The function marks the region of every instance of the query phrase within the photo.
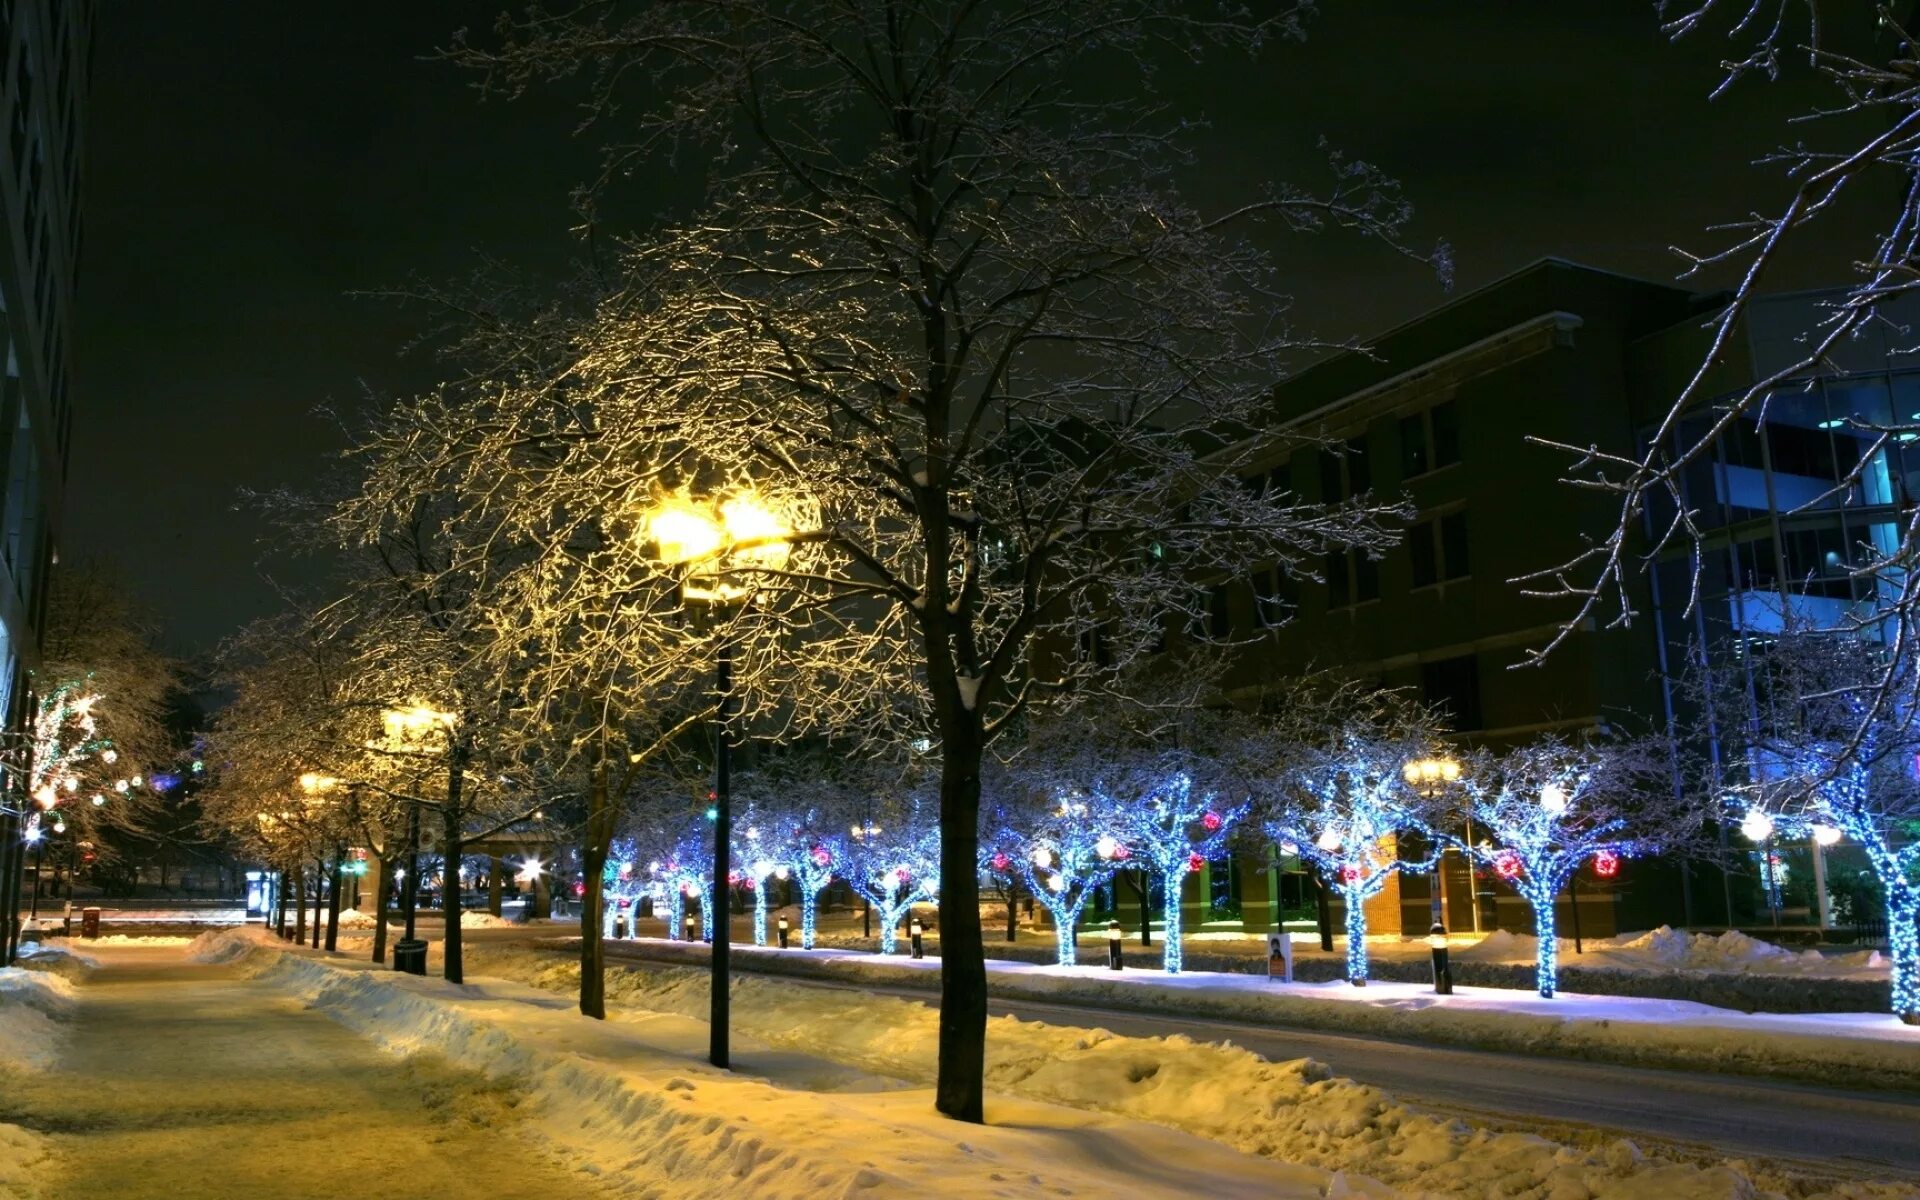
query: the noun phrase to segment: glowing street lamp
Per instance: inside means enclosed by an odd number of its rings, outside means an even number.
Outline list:
[[[637,537],[657,563],[679,569],[682,599],[714,605],[752,602],[754,573],[781,570],[789,558],[792,529],[783,517],[748,490],[711,500],[697,499],[683,489],[660,497],[641,519]],[[732,877],[730,783],[733,646],[724,639],[718,649],[715,783],[709,815],[714,824],[714,894],[704,902],[714,906],[714,938],[711,951],[710,1062],[723,1070],[729,1066],[730,925],[724,908],[725,884]]]
[[[1444,848],[1434,858],[1429,878],[1431,923],[1428,941],[1431,950],[1436,992],[1449,995],[1452,989],[1446,944],[1447,933],[1444,918]],[[1403,780],[1420,795],[1430,801],[1438,798],[1461,779],[1461,764],[1453,758],[1443,755],[1411,760],[1403,766]],[[1477,897],[1473,920],[1478,928]],[[1467,878],[1473,879],[1470,859]],[[1470,826],[1466,832],[1470,841],[1472,835]]]

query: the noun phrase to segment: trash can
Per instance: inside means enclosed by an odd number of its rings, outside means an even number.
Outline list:
[[[100,934],[101,908],[91,906],[82,909],[82,936],[89,939],[98,938]]]
[[[394,945],[394,970],[417,975],[425,975],[428,945],[423,939],[401,939]]]

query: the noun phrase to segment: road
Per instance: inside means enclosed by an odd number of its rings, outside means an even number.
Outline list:
[[[1785,1162],[1815,1173],[1898,1175],[1920,1179],[1920,1095],[1820,1087],[1738,1076],[1661,1070],[1472,1050],[1204,1019],[1180,1018],[1048,1003],[992,999],[992,1014],[1142,1037],[1182,1034],[1200,1041],[1229,1041],[1276,1062],[1307,1056],[1328,1064],[1337,1074],[1382,1088],[1427,1110],[1581,1140],[1584,1131],[1617,1130],[1648,1146],[1655,1142],[1704,1158],[1755,1157]],[[896,995],[927,1002],[927,992],[808,980],[794,985]],[[615,957],[641,957],[626,946],[610,947]],[[749,965],[736,957],[735,971]]]
[[[12,1076],[0,1099],[0,1118],[52,1136],[57,1167],[43,1183],[45,1200],[261,1200],[330,1200],[343,1194],[399,1200],[430,1196],[593,1196],[593,1186],[513,1138],[516,1096],[498,1085],[435,1060],[414,1058],[401,1065],[358,1035],[271,986],[239,977],[233,968],[184,962],[177,950],[101,949],[102,966],[78,989],[73,1038],[53,1073]]]

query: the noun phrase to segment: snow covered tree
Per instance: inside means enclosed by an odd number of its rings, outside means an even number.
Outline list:
[[[931,735],[941,762],[942,1017],[936,1107],[960,1120],[981,1120],[986,993],[976,877],[983,754],[1035,694],[1102,689],[1114,670],[1156,646],[1165,622],[1205,610],[1205,579],[1273,565],[1310,578],[1328,550],[1376,552],[1391,541],[1371,500],[1321,507],[1239,485],[1255,465],[1253,440],[1222,444],[1221,430],[1259,428],[1268,391],[1300,341],[1273,319],[1287,309],[1269,260],[1237,231],[1262,218],[1305,232],[1340,226],[1400,248],[1408,208],[1392,181],[1368,164],[1335,157],[1324,189],[1277,186],[1213,215],[1185,205],[1172,182],[1184,138],[1155,114],[1150,61],[1225,45],[1251,49],[1302,28],[1292,7],[1264,16],[1143,0],[914,0],[883,6],[757,0],[530,13],[501,23],[497,44],[462,38],[453,54],[510,92],[548,78],[594,79],[596,113],[638,122],[612,134],[605,183],[648,152],[695,141],[722,147],[698,211],[637,236],[596,281],[603,294],[565,339],[577,355],[562,387],[499,387],[476,416],[506,443],[563,448],[568,467],[539,478],[541,512],[586,513],[660,494],[759,492],[790,509],[792,562],[730,568],[762,594],[747,622],[775,627],[811,700],[789,710],[810,721],[823,705],[842,715],[872,699],[883,720],[815,722],[889,741]],[[642,78],[657,88],[629,106],[623,89]],[[1125,89],[1088,91],[1118,70]],[[475,460],[487,480],[508,474]]]
[[[750,798],[760,835],[756,842],[756,861],[764,860],[777,880],[789,882],[800,905],[802,949],[815,948],[818,900],[838,871],[849,867],[846,828],[856,814],[866,815],[864,800],[856,801],[853,787],[821,755],[803,755],[765,763],[760,769],[741,778],[739,793]]]
[[[1551,999],[1557,987],[1556,901],[1581,867],[1590,863],[1602,876],[1616,873],[1621,860],[1671,850],[1690,838],[1700,825],[1699,810],[1676,802],[1665,762],[1647,746],[1627,741],[1577,743],[1549,736],[1498,756],[1478,755],[1467,761],[1457,786],[1464,810],[1482,840],[1451,839],[1472,859],[1510,884],[1531,906],[1538,943],[1536,978],[1540,996]]]
[[[1437,814],[1434,801],[1421,796],[1403,777],[1403,767],[1432,741],[1400,731],[1383,732],[1362,724],[1350,725],[1324,744],[1302,751],[1298,759],[1285,767],[1267,798],[1266,832],[1285,854],[1297,854],[1341,895],[1345,908],[1347,979],[1356,986],[1365,986],[1368,970],[1366,902],[1382,892],[1397,872],[1429,870],[1431,861],[1403,861],[1400,834],[1417,833],[1430,842]]]

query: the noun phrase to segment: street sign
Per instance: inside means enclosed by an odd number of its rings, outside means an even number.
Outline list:
[[[1285,982],[1293,982],[1293,950],[1291,938],[1282,927],[1276,927],[1267,934],[1269,978],[1278,978]]]

